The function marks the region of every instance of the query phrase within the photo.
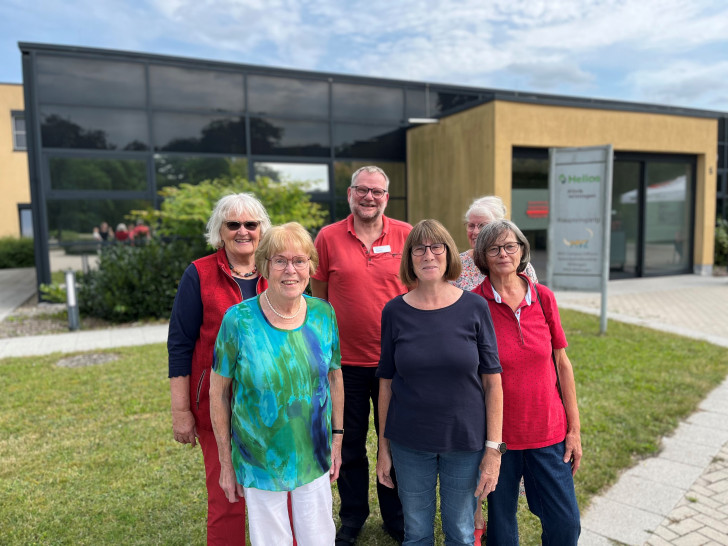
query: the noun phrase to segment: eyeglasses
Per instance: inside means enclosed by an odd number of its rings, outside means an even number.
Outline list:
[[[444,253],[446,249],[446,244],[442,243],[436,243],[429,245],[419,245],[412,247],[411,252],[413,256],[423,256],[429,248],[433,255],[440,255]]]
[[[475,224],[473,223],[466,223],[466,229],[470,231],[474,231],[477,227],[478,230],[481,230],[488,224],[484,222],[484,223]]]
[[[242,225],[247,231],[254,231],[257,229],[261,222],[257,221],[247,221],[243,222],[235,221],[226,221],[224,223],[228,230],[233,231],[238,231]]]
[[[289,260],[282,256],[276,256],[268,259],[272,268],[275,270],[281,271],[286,269],[290,262],[296,270],[303,270],[308,267],[309,258],[305,256],[296,256]]]
[[[374,199],[380,199],[388,192],[380,188],[370,188],[363,186],[351,186],[359,197],[366,197],[370,191]]]
[[[498,245],[489,247],[486,251],[487,256],[492,257],[497,257],[500,253],[501,249],[504,249],[507,254],[514,254],[518,251],[522,244],[518,242],[511,242],[503,245]]]

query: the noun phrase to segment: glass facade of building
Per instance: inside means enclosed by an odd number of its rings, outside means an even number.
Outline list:
[[[362,165],[377,164],[384,168],[391,178],[388,215],[406,220],[406,132],[409,118],[425,118],[459,110],[491,99],[487,93],[461,88],[182,59],[71,48],[21,45],[26,99],[28,138],[35,139],[31,154],[31,179],[36,181],[33,203],[37,211],[41,255],[65,247],[105,221],[113,228],[132,210],[160,204],[158,192],[162,187],[236,174],[252,179],[264,175],[278,181],[306,180],[312,200],[321,204],[333,222],[349,214],[345,193],[352,173]],[[48,259],[39,270],[40,281],[49,281],[50,263]]]

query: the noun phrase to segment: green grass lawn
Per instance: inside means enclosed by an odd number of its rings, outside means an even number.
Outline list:
[[[203,470],[200,450],[180,446],[171,439],[165,345],[161,344],[113,350],[122,357],[115,362],[83,368],[62,368],[55,366],[58,356],[0,359],[0,544],[205,544],[205,500]],[[598,318],[564,310],[562,319],[571,345],[568,351],[575,368],[581,413],[584,456],[575,484],[582,511],[593,495],[614,481],[620,471],[658,450],[659,438],[674,429],[680,419],[690,414],[702,398],[728,374],[728,349],[611,321],[607,336],[598,336]],[[381,531],[374,490],[372,486],[372,515],[364,528],[359,544],[393,544]],[[521,510],[522,545],[539,544],[539,522],[526,512],[525,503]],[[371,434],[370,447],[375,448],[375,438]],[[438,530],[438,545],[444,539]]]

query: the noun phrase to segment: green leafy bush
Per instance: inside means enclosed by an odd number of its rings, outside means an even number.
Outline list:
[[[180,277],[190,262],[201,255],[193,255],[192,246],[181,240],[168,242],[157,240],[153,240],[142,246],[110,245],[102,248],[99,257],[99,267],[79,277],[78,299],[80,312],[84,315],[92,316],[115,322],[127,322],[147,318],[164,318],[169,317]]]
[[[67,294],[65,284],[52,283],[50,284],[40,284],[40,290],[43,301],[51,303],[66,303],[67,299]]]
[[[716,224],[715,237],[714,264],[720,266],[724,266],[728,265],[728,220],[719,217]]]
[[[1,237],[0,240],[0,269],[27,267],[32,267],[35,265],[34,256],[34,246],[33,239],[29,238]]]

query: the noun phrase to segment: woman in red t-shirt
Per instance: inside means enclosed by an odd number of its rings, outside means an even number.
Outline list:
[[[541,520],[543,544],[576,545],[580,532],[580,518],[574,489],[573,476],[578,469],[582,455],[579,415],[573,370],[565,350],[567,344],[553,293],[542,285],[536,285],[523,273],[530,260],[529,242],[515,224],[506,220],[498,220],[483,227],[478,236],[474,250],[475,265],[488,277],[473,291],[487,299],[495,330],[502,372],[503,394],[503,438],[508,450],[502,457],[500,475],[496,490],[488,495],[488,543],[493,544],[518,544],[518,530],[516,514],[520,480],[523,476],[529,508]]]

